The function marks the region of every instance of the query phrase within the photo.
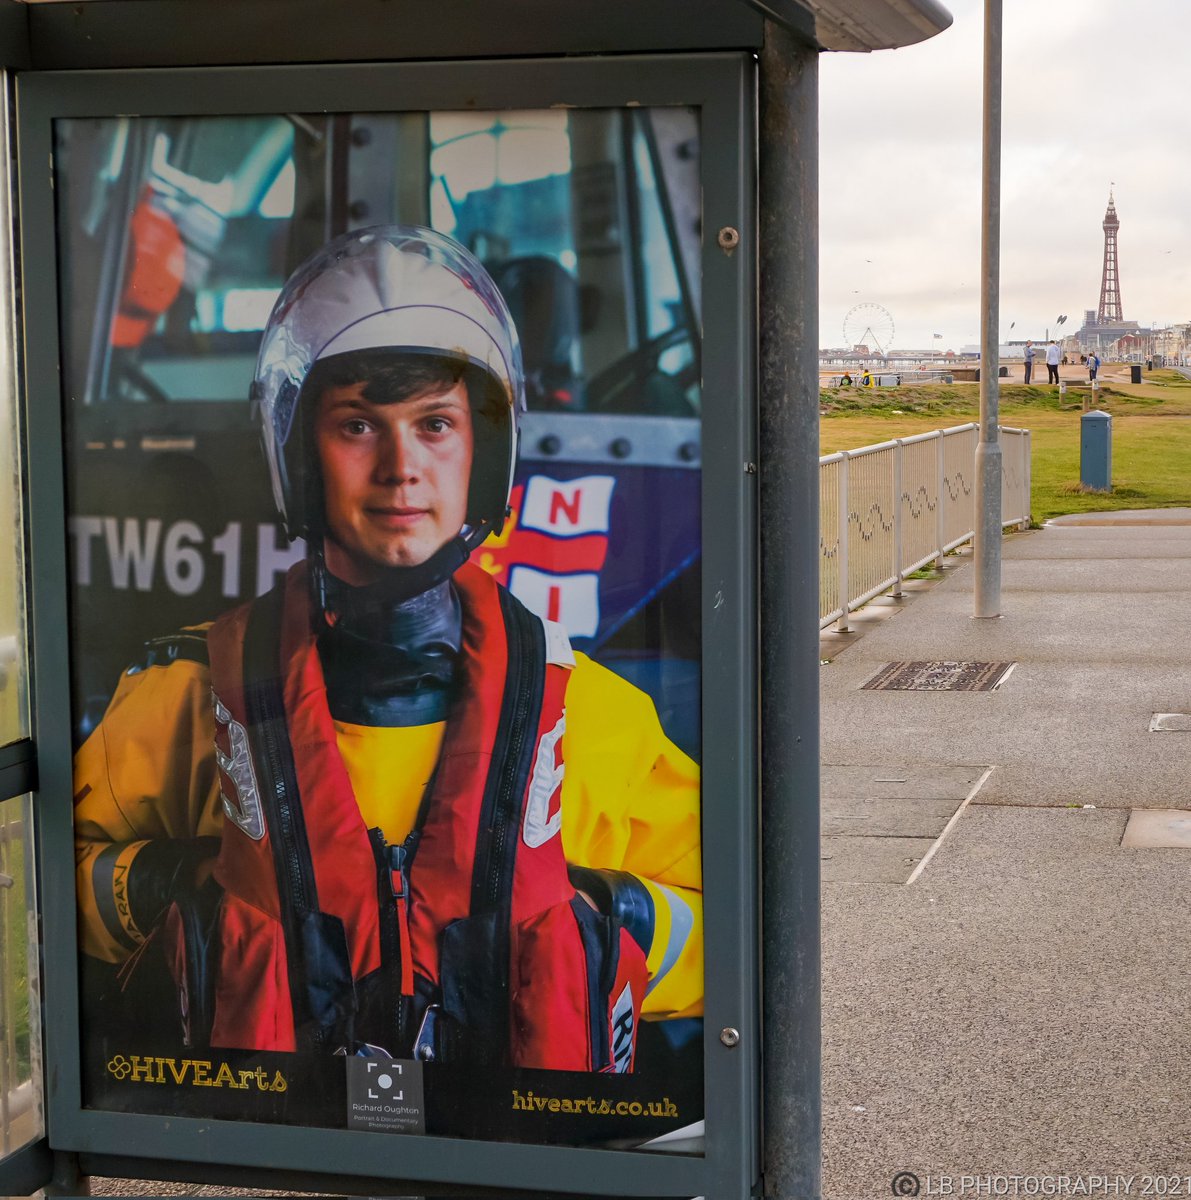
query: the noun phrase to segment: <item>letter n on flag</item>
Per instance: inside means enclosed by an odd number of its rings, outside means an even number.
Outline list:
[[[536,530],[553,537],[567,538],[596,533],[606,535],[609,528],[610,503],[615,481],[613,476],[589,476],[569,481],[558,481],[540,475],[531,477],[527,483],[521,520],[521,528]]]

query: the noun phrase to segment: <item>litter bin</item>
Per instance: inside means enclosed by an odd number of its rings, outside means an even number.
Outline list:
[[[1009,375],[1009,371],[1008,367],[1004,366],[1000,366],[998,374],[1000,378],[1007,378]]]
[[[1153,364],[1152,360],[1147,360],[1145,366],[1147,371],[1153,371]]]
[[[1141,383],[1141,368],[1140,364],[1134,364],[1130,366],[1130,383],[1137,384]]]
[[[1090,411],[1081,416],[1081,483],[1086,487],[1102,491],[1112,491],[1111,477],[1112,419],[1110,414],[1102,411]]]

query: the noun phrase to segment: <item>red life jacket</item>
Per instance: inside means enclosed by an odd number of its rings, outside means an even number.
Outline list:
[[[630,1071],[647,975],[643,950],[619,923],[593,910],[569,883],[561,836],[562,739],[569,652],[549,653],[561,631],[545,625],[480,569],[466,564],[454,576],[463,614],[460,682],[419,828],[403,847],[386,847],[379,830],[366,830],[336,742],[311,616],[304,564],[271,593],[217,620],[208,637],[225,821],[215,878],[225,891],[207,955],[212,983],[206,986],[175,909],[172,959],[186,1011],[205,989],[210,1045],[275,1051],[356,1049],[353,1033],[361,993],[387,987],[395,1016],[383,1047],[389,1054],[556,1069]]]

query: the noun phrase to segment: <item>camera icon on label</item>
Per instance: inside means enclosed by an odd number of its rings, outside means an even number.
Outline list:
[[[402,1076],[403,1070],[402,1065],[396,1062],[378,1063],[369,1061],[366,1065],[367,1071],[367,1095],[369,1099],[380,1099],[398,1101],[404,1100],[404,1093]]]

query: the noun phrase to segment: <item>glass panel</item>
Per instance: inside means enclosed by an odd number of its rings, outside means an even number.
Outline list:
[[[100,1109],[569,1144],[699,1151],[703,1107],[700,732],[700,415],[698,321],[698,122],[692,111],[541,111],[60,120],[55,154],[63,334],[85,1104]],[[394,231],[326,244],[384,222]],[[530,408],[514,437],[521,388]]]
[[[458,240],[490,264],[517,320],[528,366],[527,399],[530,410],[684,417],[698,416],[700,388],[696,304],[688,286],[683,235],[697,246],[701,232],[690,219],[690,195],[681,196],[686,206],[670,206],[665,182],[666,158],[683,165],[697,205],[698,142],[696,114],[680,109],[659,117],[660,137],[651,112],[632,110],[430,114],[430,224]]]
[[[282,116],[228,120],[79,120],[62,127],[57,150],[66,170],[63,204],[75,228],[76,269],[64,278],[64,338],[69,386],[96,404],[124,401],[156,403],[189,399],[244,401],[262,328],[284,280],[286,246],[295,200],[295,124]],[[106,324],[109,337],[95,336]],[[306,125],[297,136],[311,138]]]
[[[7,165],[10,161],[8,144],[7,103],[0,118],[0,162],[5,168],[0,175],[0,529],[12,534],[0,543],[0,745],[28,736],[27,663],[25,619],[24,559],[19,427],[15,364],[15,300]],[[4,72],[0,72],[0,98],[5,94]]]
[[[0,803],[0,1156],[7,1155],[42,1136],[44,1129],[42,1110],[36,924],[31,828],[31,804],[28,796]]]

